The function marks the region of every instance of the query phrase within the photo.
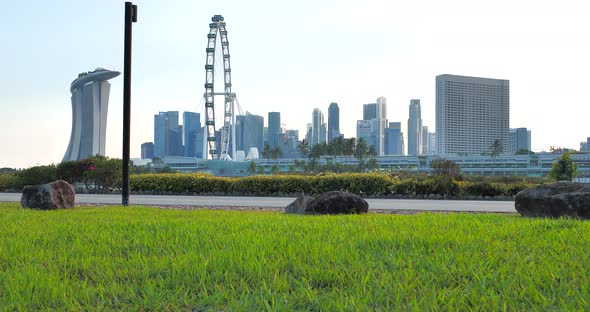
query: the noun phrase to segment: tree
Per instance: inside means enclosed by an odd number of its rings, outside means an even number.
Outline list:
[[[372,145],[368,147],[367,151],[367,155],[373,158],[377,156],[377,153],[375,145]]]
[[[354,138],[348,138],[350,139],[346,139],[343,145],[343,154],[347,156],[353,156],[356,144],[356,139]],[[348,163],[348,158],[347,161]]]
[[[23,186],[28,185],[32,185],[43,184],[53,182],[57,180],[57,168],[53,165],[46,166],[36,166],[25,169],[16,173],[16,175],[19,179]]]
[[[252,175],[256,174],[256,168],[257,170],[256,166],[257,167],[255,162],[253,161],[252,160],[249,164],[248,168],[248,172],[251,176]]]
[[[456,162],[442,158],[437,158],[430,161],[430,166],[432,170],[432,174],[434,177],[441,176],[446,176],[451,178],[455,180],[462,180],[462,174],[461,170],[459,166]]]
[[[490,155],[492,158],[493,162],[492,171],[492,175],[495,175],[495,158],[503,153],[503,146],[499,139],[497,139],[496,138],[490,147]]]
[[[270,145],[266,144],[265,145],[262,152],[262,156],[265,158],[267,158],[267,161],[270,161],[271,155],[271,149]]]
[[[364,171],[364,160],[366,157],[368,153],[368,146],[367,146],[365,141],[363,138],[359,138],[357,141],[354,151],[354,155],[356,159],[357,157],[358,163],[358,171],[360,172]]]
[[[94,187],[99,191],[108,191],[120,188],[122,176],[122,160],[99,155],[88,158],[88,159],[93,165],[86,171],[84,175],[86,179],[94,184]],[[88,188],[89,183],[85,183]]]
[[[453,181],[458,181],[462,180],[462,175],[461,170],[458,164],[454,161],[441,158],[437,158],[432,160],[430,164],[436,187],[437,190],[443,194],[448,195],[452,195],[458,193],[458,185]]]
[[[322,156],[326,154],[327,147],[326,143],[321,143],[314,145],[311,149],[309,156],[312,159],[318,159]]]
[[[304,172],[305,170],[305,166],[306,164],[304,160],[299,160],[295,159],[293,163],[295,167],[295,169],[299,168],[301,172]]]
[[[280,147],[276,147],[270,150],[270,158],[271,158],[276,161],[281,157],[283,156],[283,152],[281,148]]]
[[[298,142],[297,148],[301,154],[305,157],[308,157],[310,152],[310,148],[308,143],[306,139],[304,139]]]
[[[77,161],[65,161],[61,163],[57,166],[57,178],[68,182],[71,184],[82,181],[84,177],[85,172],[90,168],[88,167],[95,166],[87,159]]]
[[[339,136],[335,138],[330,142],[331,150],[335,157],[336,156],[342,156],[345,142],[344,141],[343,137]]]
[[[280,168],[279,168],[278,164],[275,163],[271,168],[271,173],[274,174],[278,174],[280,172]]]
[[[375,170],[379,168],[379,165],[376,158],[372,158],[368,161],[367,166],[367,168],[370,170]]]
[[[265,170],[264,166],[258,166],[257,168],[257,172],[259,175],[263,175],[265,174]]]
[[[566,152],[559,158],[553,163],[553,167],[548,176],[553,179],[560,181],[572,181],[578,174],[577,170],[578,166],[571,158],[571,152]]]

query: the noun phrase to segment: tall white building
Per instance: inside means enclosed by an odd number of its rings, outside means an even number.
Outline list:
[[[94,71],[79,74],[77,79],[73,81],[70,88],[72,95],[71,99],[72,107],[72,127],[70,140],[63,161],[71,161],[83,159],[95,155],[105,155],[106,129],[110,84],[107,80],[120,75],[120,72],[106,70],[102,68],[98,68]]]
[[[427,126],[422,126],[422,143],[421,141],[422,150],[421,154],[424,155],[428,155],[431,153],[429,148],[430,146],[430,139],[429,130]]]
[[[419,99],[411,99],[409,108],[408,131],[408,155],[418,155],[422,154],[422,129],[421,108]]]
[[[316,144],[326,143],[327,139],[327,130],[326,125],[324,121],[324,115],[318,108],[314,108],[312,115],[312,125],[311,146],[318,145]]]
[[[429,132],[428,135],[429,138],[428,143],[428,155],[436,155],[437,153],[436,137],[436,133]]]
[[[386,108],[387,102],[385,97],[378,97],[376,104],[376,114],[377,120],[376,137],[375,148],[376,146],[377,155],[384,155],[385,129],[388,125],[387,119]]]
[[[503,146],[505,151],[509,151],[509,81],[507,80],[448,75],[436,76],[436,113],[437,153],[442,155],[455,154],[479,154],[489,151],[495,140],[499,140]]]

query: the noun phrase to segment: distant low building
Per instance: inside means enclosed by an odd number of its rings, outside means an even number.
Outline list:
[[[153,159],[154,157],[154,146],[153,142],[144,142],[146,143],[141,144],[141,159]]]

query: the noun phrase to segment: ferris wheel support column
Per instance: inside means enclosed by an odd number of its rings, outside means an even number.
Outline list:
[[[236,96],[232,97],[231,106],[232,119],[231,134],[231,138],[230,138],[232,149],[232,157],[235,161],[236,157],[236,139],[235,141],[236,136],[236,132],[235,125],[236,127],[235,106],[235,97]]]

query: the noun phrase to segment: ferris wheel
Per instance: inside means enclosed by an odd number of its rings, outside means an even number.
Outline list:
[[[204,154],[203,156],[212,159],[221,159],[230,160],[235,154],[235,122],[234,103],[236,100],[236,95],[232,91],[229,45],[227,37],[226,23],[221,15],[214,15],[210,24],[209,23],[210,30],[207,36],[208,40],[206,51],[207,54],[205,67],[206,71],[205,94],[204,93],[205,107],[206,147],[208,151],[208,155]],[[224,96],[223,126],[219,129],[221,134],[219,145],[216,136],[215,113],[215,96]],[[216,66],[216,55],[220,55],[217,50],[218,41],[221,46],[222,69],[223,81],[223,92],[215,92],[215,73],[220,71]],[[220,151],[216,150],[219,146]]]

